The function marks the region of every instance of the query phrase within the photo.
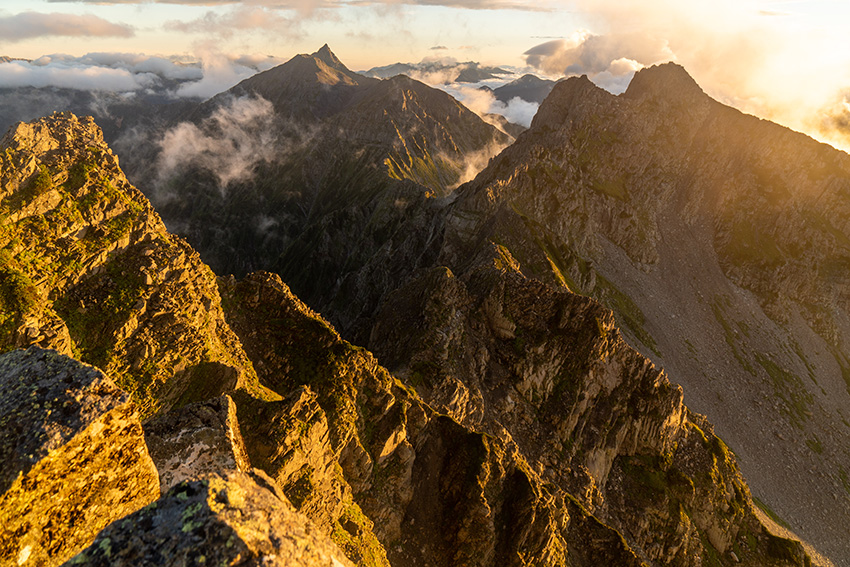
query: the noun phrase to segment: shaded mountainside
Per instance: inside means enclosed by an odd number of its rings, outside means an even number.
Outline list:
[[[228,139],[225,117],[240,113],[249,105],[262,107],[262,99],[274,104],[252,119],[232,142],[232,154],[256,148],[244,161],[256,160],[240,174],[223,179],[213,171],[222,162],[231,164],[229,155],[212,156],[212,166],[201,158],[165,172],[155,170],[169,157],[164,153],[155,161],[140,160],[144,153],[131,153],[133,177],[140,180],[166,175],[161,189],[148,192],[168,226],[186,237],[217,272],[241,275],[259,268],[280,272],[294,289],[314,305],[321,305],[338,294],[342,274],[380,254],[401,225],[413,222],[423,226],[419,240],[428,235],[427,225],[434,209],[442,206],[432,198],[444,196],[483,167],[511,138],[481,119],[445,93],[403,76],[380,81],[354,75],[325,47],[315,54],[299,56],[286,64],[253,77],[205,104],[192,125],[205,140]],[[290,116],[286,109],[305,105],[312,109]],[[263,99],[233,98],[249,94]],[[182,145],[172,150],[179,160]],[[289,86],[279,91],[277,81]]]
[[[739,112],[709,99],[681,67],[670,64],[640,71],[622,96],[613,96],[582,77],[559,82],[536,116],[531,128],[460,193],[449,214],[441,260],[451,265],[474,253],[482,242],[494,242],[510,251],[526,275],[596,297],[613,308],[633,343],[667,369],[683,385],[694,408],[709,415],[735,450],[756,493],[812,543],[842,565],[849,561],[850,489],[845,468],[850,451],[848,352],[847,274],[850,203],[850,159],[846,154],[782,127]]]
[[[164,490],[161,499],[107,527],[94,541],[91,533],[45,562],[51,566],[92,544],[69,563],[150,564],[201,557],[255,564],[282,559],[296,565],[337,565],[340,550],[356,565],[636,565],[642,564],[805,565],[809,561],[799,544],[771,534],[758,519],[733,457],[705,419],[686,410],[680,389],[622,339],[611,313],[595,301],[523,276],[507,250],[490,246],[456,274],[444,267],[421,271],[387,301],[372,334],[392,374],[368,351],[344,341],[331,325],[295,297],[278,276],[266,273],[216,280],[188,246],[166,232],[145,199],[127,183],[92,123],[66,114],[19,127],[4,139],[4,205],[12,234],[3,266],[4,349],[30,343],[52,345],[104,365],[150,419],[144,423],[147,450],[134,452],[140,467],[152,461],[160,476],[149,480],[148,491]],[[19,409],[29,421],[82,429],[53,410],[67,388],[61,374],[42,370],[30,397],[50,403],[23,404]],[[4,560],[26,564],[31,551],[16,532],[4,541]],[[21,355],[77,363],[34,346],[27,353],[6,353],[0,365],[16,368]],[[110,428],[92,427],[85,447],[108,445]],[[84,458],[83,475],[108,477],[118,472]],[[69,305],[100,314],[76,326]],[[28,432],[6,431],[3,448],[23,442]],[[106,230],[113,218],[127,219],[124,233]],[[142,278],[127,294],[121,277]],[[137,370],[155,364],[154,376]],[[150,268],[149,258],[169,276]],[[37,223],[28,211],[43,211]],[[38,487],[22,487],[26,498]]]
[[[497,88],[492,91],[497,100],[507,104],[513,99],[517,97],[528,102],[542,103],[554,87],[557,81],[542,79],[534,75],[527,74],[507,84]]]

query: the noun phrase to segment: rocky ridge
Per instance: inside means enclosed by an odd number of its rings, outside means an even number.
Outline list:
[[[99,531],[109,524],[155,500],[159,492],[157,473],[147,451],[138,412],[127,395],[98,370],[51,351],[33,347],[0,355],[0,378],[3,394],[0,400],[0,457],[3,463],[0,479],[0,561],[4,565],[30,565],[59,564],[91,541]]]
[[[3,350],[35,344],[73,355],[118,377],[118,385],[129,391],[140,405],[142,416],[238,388],[258,389],[256,376],[237,339],[225,324],[213,273],[186,242],[168,233],[147,199],[128,182],[119,167],[117,158],[105,144],[100,129],[88,118],[81,119],[69,114],[56,114],[51,117],[15,126],[0,142],[0,215],[3,219],[0,231],[0,339]]]
[[[531,128],[489,165],[474,182],[462,188],[447,219],[441,261],[451,264],[469,256],[483,240],[507,247],[525,275],[596,297],[614,309],[633,345],[665,367],[683,385],[694,407],[712,417],[723,437],[733,446],[756,493],[817,547],[843,565],[848,557],[846,525],[850,522],[845,463],[850,446],[846,421],[846,282],[840,266],[845,265],[850,159],[843,153],[777,125],[748,116],[710,99],[681,67],[669,64],[640,71],[622,96],[613,96],[582,77],[559,82],[536,116]]]
[[[594,301],[522,276],[508,251],[492,247],[464,269],[434,268],[411,280],[410,287],[429,291],[418,295],[402,289],[393,297],[401,313],[418,310],[417,301],[426,301],[409,336],[402,336],[394,310],[384,310],[373,334],[395,373],[387,371],[370,352],[346,342],[328,323],[298,300],[277,276],[259,273],[240,281],[220,278],[193,320],[215,323],[185,329],[205,345],[228,336],[234,359],[246,361],[244,381],[220,381],[217,371],[200,373],[177,400],[139,386],[146,377],[128,370],[145,355],[106,341],[107,359],[139,407],[158,415],[145,425],[162,476],[172,458],[154,448],[154,438],[194,437],[218,445],[224,475],[210,474],[209,460],[195,460],[197,479],[178,483],[156,503],[107,529],[77,561],[160,561],[165,550],[172,556],[260,560],[283,551],[279,528],[290,534],[323,533],[358,565],[657,564],[699,565],[708,560],[749,565],[803,565],[808,561],[799,544],[771,535],[757,519],[734,458],[703,419],[683,407],[681,391],[620,338],[611,314]],[[66,115],[16,129],[16,149],[27,158],[4,166],[3,173],[16,180],[16,166],[34,169],[49,156],[73,168],[77,139],[98,140],[90,123]],[[98,275],[83,271],[82,278],[41,278],[17,253],[6,265],[29,278],[40,297],[59,298]],[[128,242],[160,240],[179,246],[150,213],[142,216],[150,229],[129,232]],[[183,348],[171,335],[186,311],[172,312],[169,329],[151,329],[157,348]],[[13,230],[56,254],[50,232],[32,233],[13,223]],[[3,202],[30,207],[26,181],[6,192]],[[203,534],[229,534],[242,534],[231,551],[210,544]],[[286,498],[309,517],[315,529],[287,519]],[[315,560],[333,563],[335,551],[318,542]],[[196,281],[182,278],[170,298],[176,302]],[[68,343],[45,337],[73,351],[81,337],[68,325]],[[5,337],[5,349],[16,345],[22,333],[13,324]],[[122,184],[125,195],[149,212],[149,206],[131,187]],[[204,284],[208,269],[186,253]],[[73,251],[87,233],[78,231],[64,249]],[[92,206],[108,208],[114,202],[100,193]],[[4,306],[3,315],[16,323],[23,315]],[[267,471],[246,478],[248,465]],[[175,371],[165,382],[181,382],[184,376]],[[399,355],[407,344],[412,349],[410,361]],[[219,395],[228,392],[236,406],[235,419],[229,401]],[[244,438],[246,465],[235,430]],[[82,200],[95,189],[85,182]],[[268,531],[254,531],[258,517]],[[64,274],[60,255],[54,273]],[[52,181],[64,172],[47,170]],[[183,309],[194,309],[190,293]],[[171,443],[171,450],[180,455],[184,448]],[[106,286],[118,275],[107,271]],[[540,305],[528,310],[532,296]],[[274,494],[278,484],[285,498]]]

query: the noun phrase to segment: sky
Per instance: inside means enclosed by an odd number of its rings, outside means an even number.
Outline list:
[[[33,84],[128,90],[144,88],[162,76],[195,82],[181,88],[180,95],[208,96],[255,72],[285,61],[299,53],[311,53],[326,43],[349,68],[357,70],[393,63],[442,58],[505,66],[553,77],[585,74],[612,92],[622,91],[636,69],[665,61],[680,62],[710,95],[737,108],[780,123],[850,150],[850,33],[850,0],[245,0],[0,0],[0,55],[36,60],[34,64],[0,64],[0,85]],[[199,60],[201,65],[189,68],[182,63]]]

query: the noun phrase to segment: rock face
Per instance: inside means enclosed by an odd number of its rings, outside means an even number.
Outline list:
[[[216,475],[202,480],[181,482],[153,504],[111,525],[99,535],[92,545],[69,561],[66,565],[105,565],[114,566],[147,565],[186,565],[190,564],[313,567],[348,567],[352,566],[339,549],[297,513],[267,478],[256,474],[234,473],[224,478]]]
[[[0,216],[0,350],[36,344],[74,355],[116,377],[119,386],[131,393],[145,417],[159,411],[240,388],[256,388],[256,377],[237,340],[225,324],[213,273],[184,241],[169,234],[145,197],[127,182],[98,127],[88,118],[81,119],[69,114],[59,114],[27,124],[17,124],[0,142]]]
[[[197,402],[152,418],[144,426],[145,441],[159,474],[161,489],[163,493],[184,480],[191,480],[215,473],[223,475],[239,471],[245,472],[251,469],[237,421],[235,405],[230,397],[226,395],[209,401]]]
[[[50,350],[31,347],[0,355],[0,463],[0,556],[4,565],[57,565],[90,543],[103,527],[155,500],[159,493],[158,477],[146,447],[138,414],[128,396],[100,371]]]
[[[470,565],[569,564],[573,565],[667,563],[698,565],[710,555],[731,564],[733,553],[747,565],[806,564],[800,545],[770,535],[757,519],[732,456],[701,416],[692,416],[682,404],[681,391],[619,337],[611,313],[592,300],[502,271],[482,268],[463,280],[440,268],[394,293],[374,330],[373,339],[401,379],[391,377],[368,352],[345,343],[329,325],[293,296],[276,275],[254,274],[240,282],[220,280],[230,325],[240,336],[263,384],[280,393],[295,392],[282,402],[237,401],[251,463],[269,471],[300,510],[332,531],[335,541],[360,565]],[[535,311],[523,313],[524,298],[535,297]]]
[[[848,231],[850,160],[847,155],[782,127],[742,114],[709,98],[682,68],[670,63],[639,72],[624,95],[614,97],[582,77],[559,82],[541,108],[529,129],[473,182],[461,190],[447,217],[441,261],[451,267],[479,251],[481,242],[493,242],[507,249],[524,275],[595,297],[614,310],[631,343],[666,369],[684,387],[693,408],[708,415],[734,449],[756,494],[812,543],[839,562],[847,563],[850,519],[846,465],[850,452],[847,374],[848,314],[846,272]]]

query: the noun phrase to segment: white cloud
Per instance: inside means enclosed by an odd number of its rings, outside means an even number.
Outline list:
[[[87,90],[129,92],[152,88],[172,96],[208,98],[233,86],[243,79],[281,63],[281,59],[258,54],[238,55],[223,54],[212,50],[203,50],[199,59],[153,56],[137,53],[118,53],[96,52],[79,57],[63,54],[46,55],[32,61],[18,60],[0,64],[0,85],[7,87],[54,87]],[[171,86],[163,81],[177,81],[178,87]],[[166,93],[165,87],[171,89],[171,93]]]
[[[202,78],[197,81],[184,84],[179,87],[176,94],[181,97],[190,97],[209,98],[234,86],[243,80],[253,75],[257,72],[256,68],[244,65],[236,62],[243,58],[229,56],[209,49],[202,56]]]
[[[124,69],[115,69],[100,67],[86,67],[69,65],[62,62],[43,65],[36,65],[23,61],[12,61],[12,62],[0,64],[0,85],[7,87],[21,87],[25,86],[40,87],[45,87],[49,86],[82,90],[133,91],[149,85],[152,78],[147,75],[134,75]]]
[[[277,150],[277,146],[273,121],[273,105],[262,97],[240,97],[219,108],[199,126],[188,122],[182,123],[168,131],[159,143],[161,151],[157,168],[162,181],[189,165],[198,166],[212,173],[217,179],[222,192],[232,182],[247,177],[258,163],[271,160]]]
[[[33,38],[46,37],[132,37],[135,29],[125,24],[116,24],[94,15],[81,15],[58,13],[42,13],[29,11],[0,18],[0,43],[7,42],[15,42]]]
[[[506,104],[496,99],[491,91],[479,88],[475,85],[471,86],[459,84],[453,84],[439,87],[453,96],[468,108],[480,116],[484,117],[488,114],[499,114],[503,116],[510,122],[529,127],[533,118],[539,107],[537,103],[525,101],[516,96]]]

